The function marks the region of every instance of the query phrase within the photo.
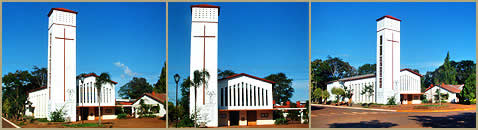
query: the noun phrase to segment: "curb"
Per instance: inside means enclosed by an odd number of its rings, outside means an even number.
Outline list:
[[[464,108],[462,109],[458,109],[442,110],[397,110],[397,112],[447,112],[460,111],[473,110],[477,110],[473,108]]]
[[[397,112],[397,110],[382,109],[378,109],[372,108],[374,109],[370,108],[364,108],[352,107],[336,106],[327,105],[317,104],[312,104],[310,105],[316,106],[331,107],[339,108],[348,109],[355,109],[364,110],[379,111],[393,112]]]
[[[16,128],[22,128],[18,126],[6,119],[2,117],[2,120],[4,120],[8,123]]]

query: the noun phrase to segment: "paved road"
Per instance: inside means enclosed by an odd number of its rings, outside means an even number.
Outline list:
[[[10,124],[2,118],[2,128],[16,128],[14,126]]]
[[[387,128],[391,127],[398,128],[420,128],[424,127],[431,128],[429,127],[438,128],[453,128],[457,127],[476,128],[476,110],[453,112],[388,112],[378,111],[362,110],[343,108],[337,108],[318,106],[312,105],[311,122],[312,128],[375,128]]]

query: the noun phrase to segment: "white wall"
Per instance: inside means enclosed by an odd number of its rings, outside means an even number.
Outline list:
[[[34,111],[32,114],[29,109],[26,109],[26,115],[33,116],[35,117],[33,118],[47,118],[48,114],[47,115],[48,103],[48,89],[45,88],[45,89],[38,90],[30,93],[28,95],[28,99],[26,99],[32,103],[32,107],[34,107]]]
[[[377,76],[376,74],[377,82],[377,103],[383,104],[387,104],[387,99],[393,96],[397,99],[395,103],[399,103],[400,99],[399,91],[400,81],[400,25],[400,21],[394,20],[389,18],[385,18],[377,22],[377,51],[376,55],[377,55],[376,61],[377,65]],[[382,36],[382,65],[380,65],[380,36]],[[380,75],[380,67],[382,67],[382,75]],[[382,78],[382,84],[380,87],[380,78]],[[396,41],[398,42],[392,42],[392,40]]]
[[[417,75],[410,72],[411,71],[403,70],[405,71],[401,71],[400,81],[400,93],[421,93],[421,77]]]
[[[344,82],[344,85],[348,87],[349,88],[353,89],[353,93],[352,100],[353,103],[371,103],[375,102],[376,95],[375,86],[375,77],[369,77],[371,78],[367,78],[349,81]],[[332,94],[332,88],[334,88],[335,87],[344,89],[340,83],[338,82],[332,82],[334,83],[329,83],[327,86],[327,91],[329,92],[330,96],[328,99],[328,100],[332,101],[336,100],[336,95]],[[369,85],[373,86],[374,90],[373,96],[368,96],[368,93],[363,95],[360,93],[365,89],[365,85]],[[348,100],[346,97],[345,101],[348,102]]]
[[[219,92],[218,101],[219,109],[224,110],[245,110],[252,109],[250,110],[265,109],[273,109],[273,99],[272,84],[261,80],[256,79],[246,76],[240,76],[229,79],[221,80],[219,83],[218,94]],[[226,91],[226,87],[228,92],[222,94],[222,91]],[[225,100],[229,98],[230,101],[227,101],[227,105]],[[224,96],[227,93],[228,98]],[[254,93],[257,97],[254,99]],[[247,99],[245,98],[247,93]],[[254,87],[256,91],[254,92]],[[236,104],[233,103],[236,102]]]
[[[139,117],[138,112],[140,112],[139,109],[141,107],[140,102],[141,98],[144,102],[144,104],[147,104],[155,106],[159,106],[160,108],[160,109],[159,113],[155,113],[153,114],[160,117],[164,117],[166,113],[166,110],[164,104],[161,103],[155,100],[148,96],[145,95],[143,96],[133,104],[132,103],[132,108],[134,108],[135,116],[137,118]]]
[[[440,93],[444,94],[447,93],[448,95],[448,99],[445,100],[448,102],[459,102],[459,100],[456,96],[456,93],[454,93],[440,87],[434,86],[434,87],[426,91],[425,94],[428,101],[432,101],[432,97],[433,98],[433,102],[436,102],[436,100],[433,95],[437,95],[436,90],[439,89],[440,89]]]
[[[83,79],[85,80],[82,83],[79,79],[78,82],[78,86],[79,84],[78,91],[78,97],[79,99],[77,103],[78,106],[98,106],[98,91],[95,85],[96,81],[96,77],[94,76],[90,76]],[[101,101],[100,105],[103,106],[115,106],[115,84],[113,83],[106,83],[102,85],[101,96]]]
[[[75,97],[76,89],[76,14],[72,13],[54,10],[49,18],[48,42],[49,40],[48,54],[50,57],[48,63],[48,68],[50,72],[48,75],[48,86],[50,89],[51,98],[49,103],[48,112],[49,113],[63,107],[66,113],[65,117],[67,121],[76,121],[76,95]],[[58,38],[68,38],[74,40],[69,40],[57,39]]]
[[[197,88],[197,102],[196,102],[198,113],[198,122],[206,122],[206,126],[216,127],[218,126],[217,89],[217,50],[218,42],[217,44],[218,28],[218,18],[219,8],[201,8],[193,7],[192,10],[192,14],[191,35],[190,77],[192,80],[194,77],[193,72],[197,70],[201,71],[205,67],[210,76],[207,85],[206,91],[204,91],[205,95],[203,95],[203,86]],[[190,89],[190,113],[194,114],[195,103],[194,98],[195,100],[194,85]],[[198,36],[215,36],[217,37],[207,37],[209,38],[195,37]],[[204,49],[205,51],[205,58],[204,60]],[[205,99],[203,103],[203,97],[207,98]],[[212,13],[205,13],[207,12],[212,11]],[[203,65],[205,59],[205,66]],[[204,13],[202,15],[198,13]],[[206,45],[204,48],[204,44]]]

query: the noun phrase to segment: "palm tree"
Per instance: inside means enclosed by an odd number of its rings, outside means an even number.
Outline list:
[[[195,128],[197,124],[197,89],[201,84],[206,85],[209,78],[209,74],[204,68],[202,71],[196,70],[194,71],[193,76],[194,76],[192,81],[191,82],[192,86],[193,86],[196,88],[194,89],[195,93],[195,98],[194,103],[195,101],[194,115],[195,121],[194,119],[195,124],[194,122]],[[203,89],[205,89],[204,87]]]
[[[101,125],[101,110],[100,106],[101,98],[101,91],[102,85],[106,84],[107,83],[111,82],[111,79],[109,74],[105,72],[101,73],[98,78],[97,76],[96,79],[95,86],[98,92],[97,91],[98,99],[97,97],[98,101],[98,110],[99,120],[98,124]]]

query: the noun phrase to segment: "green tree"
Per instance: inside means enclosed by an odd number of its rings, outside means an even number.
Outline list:
[[[203,85],[204,89],[206,88],[207,82],[209,78],[209,73],[208,71],[203,69],[202,71],[196,70],[193,73],[193,77],[194,75],[192,82],[191,80],[192,86],[196,87],[195,88],[194,91],[195,95],[194,106],[194,121],[195,121],[194,125],[197,125],[198,122],[197,121],[197,88]]]
[[[133,77],[131,81],[120,87],[119,93],[121,97],[126,98],[136,99],[143,95],[145,93],[151,93],[153,89],[152,85],[147,82],[145,78],[143,78]]]
[[[474,99],[476,99],[476,74],[474,73],[468,77],[465,82],[465,85],[464,85],[459,97],[460,97],[460,103],[466,103],[463,101],[468,101]]]
[[[336,97],[335,97],[337,102],[340,102],[340,100],[345,94],[345,90],[341,88],[333,87],[331,91]]]
[[[164,63],[163,67],[162,67],[160,76],[158,80],[154,85],[153,91],[155,91],[157,93],[166,93],[166,63]]]
[[[105,72],[101,73],[98,78],[97,76],[96,79],[95,86],[98,92],[97,93],[98,99],[97,97],[98,107],[98,111],[99,117],[98,124],[101,125],[101,118],[102,120],[101,113],[101,106],[100,108],[101,100],[101,94],[103,86],[104,85],[108,84],[106,83],[110,83],[112,82],[109,74]]]
[[[282,72],[275,74],[271,74],[265,77],[265,79],[272,81],[276,83],[274,87],[273,85],[273,100],[274,100],[279,103],[289,101],[289,98],[291,98],[295,90],[294,89],[291,85],[293,80],[294,79],[290,79],[283,73]]]
[[[3,87],[3,95],[2,102],[9,102],[11,105],[8,110],[4,110],[3,112],[10,112],[8,113],[3,113],[9,116],[10,118],[19,119],[23,117],[25,109],[25,105],[27,98],[28,94],[27,96],[28,91],[37,88],[41,87],[40,86],[34,85],[31,83],[32,76],[33,77],[30,72],[26,71],[17,70],[16,72],[12,73],[11,72],[6,75],[2,77]]]
[[[358,75],[371,74],[375,73],[376,71],[376,64],[365,64],[361,66],[358,68]]]
[[[237,73],[233,72],[235,71],[229,70],[223,70],[225,71],[218,70],[218,79],[227,78],[225,77],[231,76]]]
[[[367,97],[367,102],[370,103],[368,100],[371,96],[372,97],[374,93],[374,89],[372,85],[365,85],[363,90],[361,91],[361,95],[367,95],[365,96],[370,97],[368,98]]]
[[[443,68],[439,68],[438,73],[438,77],[435,78],[434,81],[435,84],[439,83],[452,84],[457,84],[456,79],[456,75],[457,73],[454,67],[451,65],[450,60],[449,52],[448,52],[443,64]]]

